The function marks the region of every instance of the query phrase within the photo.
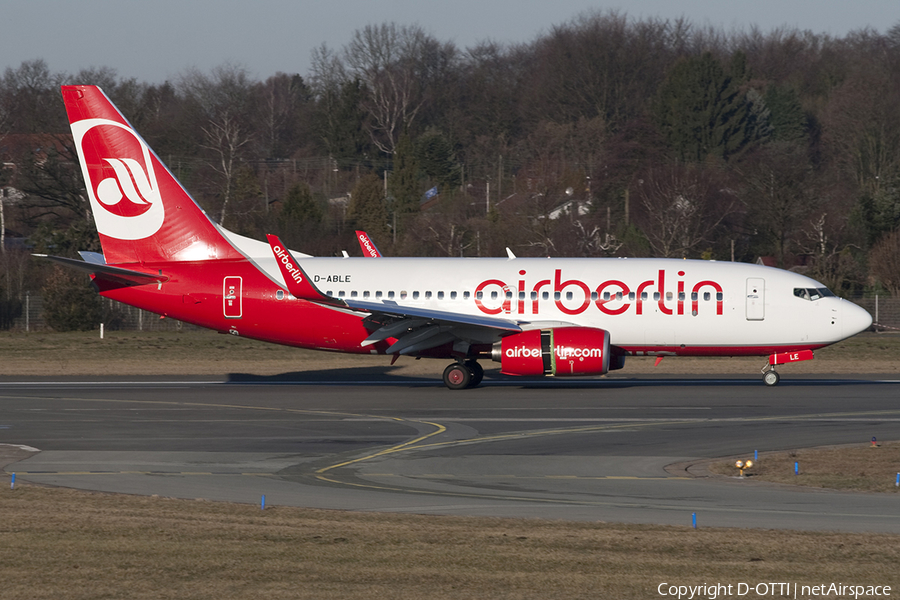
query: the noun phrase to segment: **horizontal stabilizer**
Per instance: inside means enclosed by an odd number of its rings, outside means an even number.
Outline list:
[[[95,276],[123,287],[152,284],[160,284],[170,279],[160,274],[151,274],[94,262],[88,262],[63,257],[35,254],[34,256],[45,258],[63,265]]]

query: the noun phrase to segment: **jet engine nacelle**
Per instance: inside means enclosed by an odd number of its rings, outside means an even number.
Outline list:
[[[610,367],[610,337],[607,331],[595,328],[566,327],[543,330],[531,330],[505,337],[493,347],[492,360],[501,363],[501,372],[508,375],[529,376],[541,375],[558,376],[596,375],[607,373]]]

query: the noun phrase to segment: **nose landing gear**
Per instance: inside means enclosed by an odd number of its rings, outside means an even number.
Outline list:
[[[780,377],[773,367],[763,372],[763,379],[764,383],[768,386],[774,386],[778,384],[780,380]]]

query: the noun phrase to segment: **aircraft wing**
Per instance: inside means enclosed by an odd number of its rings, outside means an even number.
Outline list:
[[[375,302],[353,299],[331,297],[319,290],[279,238],[273,235],[267,235],[268,240],[289,291],[294,297],[338,308],[345,308],[371,314],[365,321],[375,330],[361,343],[364,347],[391,338],[397,340],[386,350],[386,354],[409,354],[430,349],[451,342],[460,343],[467,349],[470,343],[492,343],[502,336],[523,331],[519,323],[511,320],[448,312],[416,307],[402,306],[393,301]]]
[[[510,320],[433,310],[428,308],[401,306],[392,301],[375,302],[344,299],[350,309],[368,312],[373,316],[367,320],[377,328],[360,344],[364,347],[391,338],[397,340],[385,350],[386,354],[411,354],[452,342],[455,350],[458,344],[467,349],[472,343],[489,344],[506,335],[523,331],[519,324]]]
[[[158,274],[151,274],[108,265],[100,262],[96,262],[96,253],[90,253],[91,262],[55,256],[37,254],[33,256],[44,258],[61,264],[67,267],[82,271],[113,283],[119,286],[125,287],[150,284],[158,284],[168,281],[169,277]]]

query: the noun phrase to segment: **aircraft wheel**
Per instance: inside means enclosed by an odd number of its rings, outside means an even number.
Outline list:
[[[773,370],[769,370],[763,375],[763,379],[764,383],[768,386],[774,386],[778,384],[780,380],[780,377],[777,372]]]
[[[472,380],[472,374],[465,364],[458,363],[453,363],[444,369],[443,380],[447,388],[453,390],[463,389],[469,386]]]
[[[482,382],[484,375],[484,369],[476,360],[471,360],[466,362],[465,365],[469,370],[471,374],[471,379],[469,387],[476,387]]]

